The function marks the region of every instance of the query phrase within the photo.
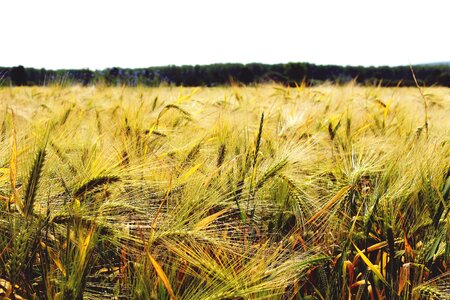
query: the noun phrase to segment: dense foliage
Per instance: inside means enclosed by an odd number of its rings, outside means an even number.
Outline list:
[[[47,85],[51,83],[77,83],[85,85],[103,83],[109,85],[123,85],[134,86],[138,85],[153,86],[158,86],[162,83],[180,86],[212,86],[227,85],[233,82],[239,82],[245,84],[275,82],[292,86],[303,81],[311,85],[319,84],[325,81],[341,84],[354,80],[361,84],[380,84],[384,86],[415,86],[409,66],[389,67],[376,67],[317,65],[306,63],[293,63],[269,65],[265,64],[254,63],[252,64],[218,64],[199,66],[176,66],[154,67],[139,69],[129,69],[113,68],[100,71],[82,70],[64,70],[54,71],[42,69],[25,68],[21,66],[10,68],[0,68],[0,82],[4,85]],[[450,66],[444,64],[438,65],[414,66],[415,72],[420,83],[427,86],[437,85],[450,87]]]

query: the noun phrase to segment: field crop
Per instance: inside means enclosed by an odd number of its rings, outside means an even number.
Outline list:
[[[0,299],[446,299],[450,299],[450,90],[446,88],[394,88],[348,86],[323,85],[318,87],[267,85],[248,87],[185,88],[165,87],[2,87],[0,93]]]

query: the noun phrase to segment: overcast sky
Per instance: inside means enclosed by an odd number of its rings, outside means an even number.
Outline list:
[[[444,0],[411,1],[385,0],[372,1],[362,0],[315,0],[303,1],[276,0],[272,1],[220,0],[165,0],[153,1],[125,0],[121,1],[109,0],[5,0],[0,2],[2,30],[0,48],[0,66],[12,66],[21,64],[28,67],[45,68],[82,68],[101,69],[114,66],[131,68],[163,65],[202,64],[229,62],[248,63],[252,62],[277,63],[296,61],[320,64],[360,65],[400,65],[444,61],[450,61],[450,5]]]

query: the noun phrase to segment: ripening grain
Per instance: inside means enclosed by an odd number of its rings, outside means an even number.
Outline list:
[[[8,298],[71,299],[294,299],[448,298],[450,250],[450,90],[446,88],[423,88],[424,98],[416,88],[363,87],[352,85],[287,88],[277,85],[214,88],[40,87],[0,88],[0,296]]]

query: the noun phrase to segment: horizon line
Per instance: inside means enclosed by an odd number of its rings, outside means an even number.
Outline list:
[[[43,69],[53,71],[76,70],[102,71],[115,68],[122,69],[142,69],[155,68],[174,67],[193,66],[191,67],[200,66],[223,65],[230,65],[234,64],[239,65],[252,65],[256,64],[263,65],[284,65],[292,63],[297,64],[297,63],[304,64],[314,65],[319,66],[329,66],[350,67],[375,68],[386,67],[393,68],[397,67],[418,66],[450,66],[450,61],[431,62],[423,63],[408,64],[388,65],[367,65],[345,64],[330,64],[314,63],[302,61],[290,61],[288,62],[273,63],[255,62],[244,63],[240,62],[222,62],[202,64],[173,64],[157,65],[153,65],[142,67],[135,67],[111,66],[103,68],[80,67],[70,68],[50,68],[44,67],[28,66],[23,64],[7,65],[0,65],[0,68],[12,68],[20,66],[26,68],[39,69]]]

